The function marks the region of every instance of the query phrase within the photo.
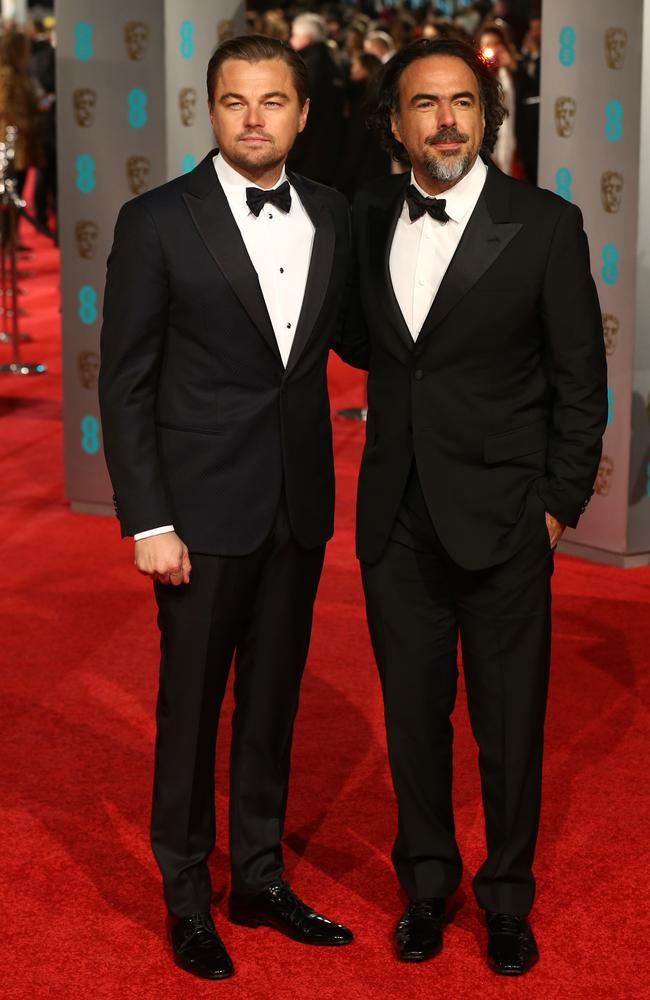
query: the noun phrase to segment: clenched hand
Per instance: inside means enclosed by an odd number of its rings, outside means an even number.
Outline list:
[[[177,586],[190,581],[191,566],[188,549],[175,532],[168,532],[135,541],[134,562],[139,572],[163,584],[171,584]]]

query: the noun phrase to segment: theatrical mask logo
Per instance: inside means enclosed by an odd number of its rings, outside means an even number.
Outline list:
[[[232,19],[222,19],[218,21],[217,32],[217,42],[220,44],[234,36],[234,25]]]
[[[79,256],[85,259],[91,259],[95,256],[99,227],[94,221],[88,220],[81,220],[75,224],[75,239]]]
[[[571,97],[558,97],[555,103],[555,121],[557,133],[561,137],[570,137],[573,133],[574,129],[577,106],[575,99]]]
[[[618,27],[609,27],[605,33],[605,54],[608,67],[612,69],[622,69],[624,62],[627,43],[627,33],[625,29]]]
[[[616,171],[609,170],[604,172],[601,177],[601,197],[604,210],[609,213],[614,213],[618,212],[621,206],[623,187],[623,175]]]
[[[178,101],[182,126],[191,126],[194,124],[196,117],[197,93],[195,89],[191,87],[184,87],[179,92]]]
[[[93,125],[95,120],[95,112],[97,100],[97,95],[95,91],[89,88],[79,88],[74,91],[73,96],[73,103],[75,118],[78,125],[82,127],[89,127]]]
[[[133,194],[137,195],[146,189],[151,168],[151,161],[145,156],[135,155],[128,158],[126,165],[127,175],[129,187]]]
[[[81,385],[86,389],[92,390],[97,388],[100,363],[100,357],[95,351],[81,351],[78,356],[78,372]]]
[[[600,496],[607,496],[610,492],[614,470],[614,461],[608,456],[603,454],[599,466],[596,481],[594,485],[595,493]]]
[[[602,313],[603,332],[605,349],[608,356],[613,354],[616,349],[620,325],[618,317],[612,314],[606,313]]]
[[[124,31],[124,40],[128,58],[133,61],[141,61],[145,56],[147,43],[149,35],[149,28],[144,22],[138,21],[131,21],[125,24]]]

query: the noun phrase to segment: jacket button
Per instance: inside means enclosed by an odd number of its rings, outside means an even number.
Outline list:
[[[424,374],[423,370],[419,369],[416,369],[414,373],[414,378],[419,381],[423,378]]]

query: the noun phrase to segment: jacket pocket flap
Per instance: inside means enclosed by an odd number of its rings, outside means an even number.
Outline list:
[[[484,439],[483,449],[484,461],[488,464],[495,464],[526,455],[545,450],[547,446],[548,435],[547,424],[545,420],[539,420],[534,423],[502,433],[491,435]]]

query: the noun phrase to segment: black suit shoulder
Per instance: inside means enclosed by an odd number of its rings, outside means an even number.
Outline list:
[[[527,181],[509,177],[491,165],[489,170],[497,175],[499,183],[507,186],[510,202],[512,220],[525,221],[532,219],[545,218],[553,224],[557,223],[563,214],[576,215],[582,219],[579,208],[548,189],[539,187]]]

